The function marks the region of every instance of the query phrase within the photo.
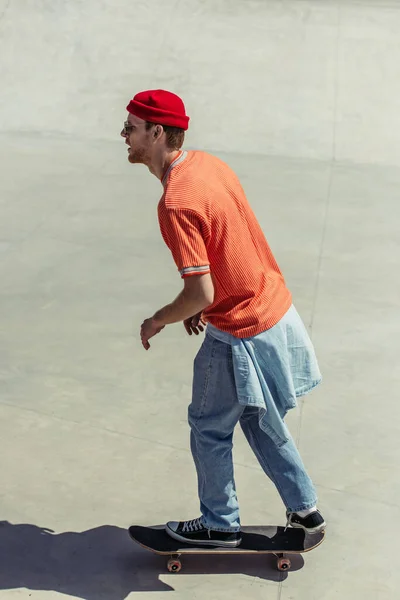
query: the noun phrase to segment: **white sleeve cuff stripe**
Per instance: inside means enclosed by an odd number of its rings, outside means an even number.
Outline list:
[[[181,276],[182,275],[194,273],[202,273],[210,271],[210,269],[209,265],[204,265],[206,266],[194,266],[185,268],[180,271]]]

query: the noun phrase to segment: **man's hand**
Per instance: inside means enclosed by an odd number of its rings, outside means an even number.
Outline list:
[[[205,324],[201,317],[202,312],[199,312],[194,316],[184,320],[184,326],[186,330],[189,335],[192,335],[193,331],[196,335],[199,335],[199,332],[203,332]]]
[[[160,325],[156,322],[154,318],[150,318],[145,320],[142,324],[140,333],[141,339],[142,344],[145,350],[147,350],[151,347],[148,340],[160,332],[166,325]]]

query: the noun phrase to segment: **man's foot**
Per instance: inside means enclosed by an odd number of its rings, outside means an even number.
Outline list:
[[[310,534],[314,534],[320,532],[326,528],[326,524],[321,514],[317,509],[309,514],[307,516],[303,517],[296,513],[291,513],[287,512],[287,526],[285,527],[291,526],[295,528],[301,528]]]
[[[175,522],[171,521],[166,524],[165,529],[168,535],[178,541],[199,546],[208,546],[235,547],[239,546],[241,542],[240,532],[221,532],[207,529],[202,523],[201,518],[182,522]]]

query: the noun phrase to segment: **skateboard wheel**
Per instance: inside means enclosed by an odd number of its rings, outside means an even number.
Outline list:
[[[286,571],[290,569],[291,565],[291,561],[287,558],[279,558],[277,562],[277,566],[278,570],[282,571]]]
[[[181,570],[182,566],[181,562],[180,561],[175,559],[172,559],[168,561],[167,566],[168,571],[173,573],[177,573]]]

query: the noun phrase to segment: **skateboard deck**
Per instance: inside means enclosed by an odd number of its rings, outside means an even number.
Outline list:
[[[176,541],[165,532],[164,527],[152,527],[132,526],[128,529],[130,537],[139,545],[157,554],[169,556],[167,567],[170,572],[179,572],[183,566],[179,559],[181,555],[190,554],[274,554],[277,558],[277,569],[284,571],[290,569],[291,563],[285,554],[299,554],[311,551],[323,542],[325,535],[325,531],[314,534],[307,534],[304,530],[290,527],[285,531],[285,527],[275,526],[249,526],[241,528],[242,541],[239,547],[196,546]]]

